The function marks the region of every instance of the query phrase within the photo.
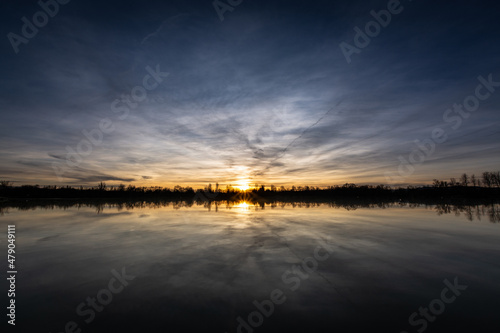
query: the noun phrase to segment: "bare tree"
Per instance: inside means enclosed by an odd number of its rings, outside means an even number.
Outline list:
[[[492,186],[495,185],[496,187],[500,187],[500,172],[491,172],[490,175]]]
[[[492,185],[492,181],[490,172],[483,172],[482,177],[482,181],[483,185],[487,187],[491,187]]]
[[[473,187],[477,186],[477,180],[474,174],[472,174],[470,178],[470,179],[472,186],[475,186]]]
[[[10,181],[9,181],[4,180],[0,181],[0,187],[10,187],[14,184]]]
[[[450,178],[450,186],[454,186],[458,185],[458,183],[455,178],[451,177],[453,178]]]
[[[470,181],[468,176],[465,172],[464,175],[463,173],[460,179],[461,184],[464,186],[468,186],[468,185]]]

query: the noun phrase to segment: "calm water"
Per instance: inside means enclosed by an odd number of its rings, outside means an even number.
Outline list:
[[[223,205],[209,209],[203,206],[107,207],[40,208],[28,210],[6,209],[0,217],[2,229],[1,248],[6,251],[7,224],[15,224],[17,228],[16,331],[65,332],[65,325],[76,332],[147,332],[279,332],[416,332],[425,328],[425,332],[497,332],[500,327],[500,236],[499,207],[474,207],[455,211],[448,207],[403,207],[396,205],[386,208],[331,207],[327,205],[262,207],[240,204],[230,207]],[[434,309],[425,316],[417,313],[410,325],[409,316],[428,306]],[[444,281],[459,285],[454,293]],[[86,300],[97,297],[95,308]],[[128,275],[122,283],[115,276]],[[8,288],[4,278],[2,294]]]

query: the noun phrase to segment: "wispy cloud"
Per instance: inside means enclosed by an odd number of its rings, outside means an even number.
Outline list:
[[[427,138],[432,129],[443,125],[442,112],[474,90],[477,76],[492,73],[498,81],[498,20],[488,6],[478,5],[472,10],[466,3],[457,2],[453,7],[420,3],[393,22],[351,65],[347,65],[338,46],[371,9],[369,4],[359,1],[343,4],[311,2],[306,12],[300,1],[277,2],[271,1],[260,6],[248,5],[220,24],[211,6],[200,6],[184,2],[141,4],[97,8],[98,16],[82,4],[69,5],[20,57],[8,56],[1,66],[0,90],[1,116],[0,177],[28,183],[59,183],[51,163],[65,163],[67,145],[75,147],[82,138],[82,130],[95,128],[102,118],[112,119],[116,131],[104,136],[102,145],[94,148],[79,167],[70,167],[63,184],[90,184],[100,181],[146,184],[186,184],[201,186],[206,182],[230,183],[243,179],[259,183],[328,185],[350,181],[385,183],[384,172],[397,168],[398,156],[410,154],[414,140]],[[478,172],[498,165],[499,113],[500,93],[491,98],[463,124],[407,182],[420,182],[463,172]],[[112,102],[142,82],[145,66],[158,64],[171,75],[134,110],[126,120],[119,120],[110,108]]]

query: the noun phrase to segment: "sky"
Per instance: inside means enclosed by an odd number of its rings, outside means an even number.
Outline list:
[[[240,186],[257,184],[329,186],[347,183],[396,185],[430,184],[433,180],[500,170],[500,3],[493,1],[378,0],[374,1],[289,1],[256,0],[152,1],[124,0],[118,1],[44,0],[1,2],[0,85],[0,179],[22,184],[89,186],[99,183],[145,186],[191,186],[199,188],[211,183]]]

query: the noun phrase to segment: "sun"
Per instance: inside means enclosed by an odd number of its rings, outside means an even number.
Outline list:
[[[237,189],[241,191],[246,191],[251,188],[250,187],[248,184],[248,183],[244,183],[241,185],[233,186]]]

